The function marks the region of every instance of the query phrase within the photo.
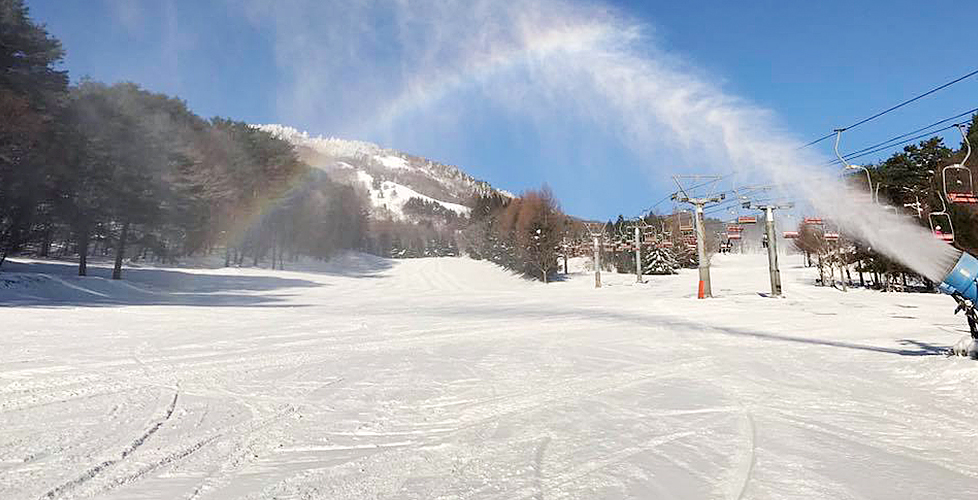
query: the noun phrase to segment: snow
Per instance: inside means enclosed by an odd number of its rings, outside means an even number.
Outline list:
[[[472,209],[464,205],[438,200],[420,193],[406,186],[390,181],[383,181],[379,190],[373,187],[374,176],[359,170],[356,173],[360,182],[367,191],[372,207],[389,210],[392,217],[396,220],[406,219],[403,209],[404,205],[412,198],[419,198],[423,200],[436,203],[449,210],[463,216],[468,216]]]
[[[376,159],[386,167],[391,169],[412,170],[416,170],[415,168],[411,167],[405,159],[397,156],[385,155],[380,156],[376,156]]]
[[[978,358],[978,341],[971,337],[970,333],[964,336],[950,348],[956,355],[967,356],[973,358]]]
[[[768,286],[764,255],[723,255],[713,259],[714,300],[695,300],[696,270],[634,282],[634,276],[603,272],[604,287],[595,291],[591,274],[580,272],[548,285],[522,279],[488,263],[458,257],[392,261],[351,253],[326,264],[307,263],[302,270],[151,268],[126,269],[125,282],[109,280],[109,268],[93,265],[91,278],[76,278],[73,266],[55,262],[8,260],[0,278],[0,498],[360,499],[365,498],[722,498],[726,499],[971,498],[978,484],[978,458],[975,454],[978,363],[940,353],[966,332],[950,298],[934,294],[903,294],[813,287],[815,270],[800,268],[800,256],[782,257],[785,299],[764,299]]]
[[[379,146],[370,142],[342,139],[333,137],[311,136],[306,131],[300,131],[292,127],[276,124],[253,125],[253,126],[274,136],[296,145],[305,145],[311,147],[324,154],[339,158],[357,158],[355,157],[378,155],[383,149]]]
[[[382,167],[393,174],[399,171],[413,172],[424,176],[451,191],[468,192],[473,190],[477,182],[453,167],[449,169],[458,174],[457,178],[441,176],[420,167],[417,163],[413,164],[399,152],[381,147],[372,143],[319,136],[311,136],[306,132],[287,126],[272,124],[254,126],[294,145],[307,147],[332,160],[328,166],[314,161],[312,165],[321,168],[339,168],[356,170],[358,178],[368,191],[372,204],[376,208],[387,209],[395,219],[404,219],[403,206],[412,196],[437,203],[461,215],[469,215],[471,208],[458,203],[442,201],[434,197],[423,194],[401,183],[386,180],[382,189],[376,191],[372,186],[374,176],[370,172],[376,173],[377,168]],[[514,197],[510,192],[496,191],[505,196]],[[364,161],[366,166],[352,164]]]

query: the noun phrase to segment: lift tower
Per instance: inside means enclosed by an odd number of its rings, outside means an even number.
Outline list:
[[[709,265],[706,253],[704,219],[704,207],[710,204],[717,203],[725,199],[724,193],[716,194],[714,192],[716,185],[722,178],[721,176],[692,175],[690,176],[673,176],[673,180],[677,185],[679,191],[673,194],[672,199],[679,202],[687,203],[694,206],[695,211],[694,222],[697,240],[696,242],[698,258],[699,278],[698,298],[703,299],[712,296]],[[693,196],[693,190],[707,186],[705,196]]]
[[[775,203],[755,204],[753,208],[763,211],[765,215],[766,222],[765,227],[768,245],[769,268],[771,287],[771,297],[780,297],[782,294],[782,288],[779,269],[777,253],[777,235],[775,225],[774,211],[780,209],[788,209],[793,208],[794,204],[790,203],[777,204]],[[749,201],[743,203],[742,207],[750,209],[753,204]]]

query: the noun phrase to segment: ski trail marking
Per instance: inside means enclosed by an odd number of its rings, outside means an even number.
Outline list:
[[[746,462],[746,467],[741,466],[744,470],[742,483],[736,498],[738,500],[742,500],[749,484],[756,461],[756,426],[752,414],[744,407],[744,414],[749,431],[747,435],[748,439],[750,460]]]
[[[100,463],[89,469],[79,477],[50,490],[40,498],[55,498],[68,491],[92,479],[108,468],[130,456],[150,438],[154,434],[159,430],[162,426],[174,413],[179,394],[175,392],[173,398],[166,411],[163,418],[158,421],[134,441],[130,446],[123,450],[119,459],[113,460],[107,460]]]

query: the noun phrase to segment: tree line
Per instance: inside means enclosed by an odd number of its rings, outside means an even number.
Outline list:
[[[549,282],[558,271],[558,258],[562,241],[575,223],[564,214],[550,189],[545,185],[541,189],[525,191],[520,197],[512,198],[499,194],[479,195],[471,202],[472,210],[470,218],[465,228],[458,231],[459,248],[473,258],[488,260],[508,269],[545,282]]]
[[[270,260],[273,266],[302,255],[326,258],[338,249],[359,247],[365,230],[365,207],[351,187],[337,184],[298,160],[292,145],[244,123],[224,118],[203,119],[192,112],[182,100],[145,90],[132,83],[106,84],[87,79],[70,86],[67,73],[54,68],[64,55],[60,42],[30,20],[22,0],[4,0],[0,5],[0,114],[6,118],[0,122],[0,264],[11,253],[30,252],[42,257],[78,255],[78,275],[86,275],[89,256],[114,256],[113,278],[120,278],[124,257],[172,262],[180,257],[223,249],[225,264]]]

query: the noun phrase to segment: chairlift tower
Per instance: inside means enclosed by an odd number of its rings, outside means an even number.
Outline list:
[[[593,264],[595,275],[595,288],[601,288],[601,272],[600,268],[601,262],[600,256],[602,247],[603,229],[603,225],[594,224],[588,223],[586,227],[593,241]]]
[[[642,248],[643,243],[642,238],[643,233],[651,226],[645,221],[644,217],[640,217],[634,226],[634,246],[635,254],[636,276],[636,283],[643,283]]]
[[[698,299],[712,298],[712,291],[709,264],[706,253],[704,218],[704,207],[710,204],[718,203],[726,198],[724,194],[714,194],[716,184],[721,180],[722,176],[691,175],[693,176],[673,176],[673,180],[677,185],[679,191],[673,194],[672,199],[679,202],[687,203],[693,206],[695,210],[694,223],[696,234],[696,243],[698,258],[699,282]],[[708,186],[707,195],[700,197],[693,197],[683,185],[683,181],[693,186]]]
[[[765,214],[765,227],[768,244],[769,269],[771,288],[771,297],[778,297],[782,296],[782,286],[780,276],[777,253],[777,240],[774,213],[775,210],[793,208],[793,203],[774,204],[770,204],[753,205],[753,208],[763,211]],[[743,207],[748,209],[752,208],[752,203],[748,201],[743,203]]]

